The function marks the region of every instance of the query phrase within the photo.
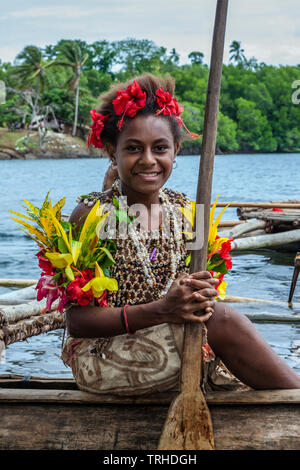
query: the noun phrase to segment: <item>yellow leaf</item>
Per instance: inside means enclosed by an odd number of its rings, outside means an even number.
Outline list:
[[[34,219],[29,217],[17,212],[9,210],[8,212],[9,212],[16,215],[24,218],[33,222],[35,222],[35,220]]]
[[[35,214],[39,216],[40,215],[40,211],[39,208],[36,207],[31,203],[25,199],[23,199],[24,201]]]
[[[223,280],[219,287],[218,288],[219,294],[218,298],[223,299],[225,298],[226,294],[226,288],[228,284]]]
[[[53,208],[53,212],[57,218],[60,218],[61,214],[61,210],[62,208],[65,204],[66,198],[64,197],[57,202]]]
[[[82,243],[75,240],[72,240],[71,243],[71,251],[73,259],[75,266],[76,266],[77,261],[80,254]]]
[[[57,253],[45,253],[45,255],[50,261],[53,266],[60,269],[63,269],[70,265],[73,261],[73,256],[69,253],[65,254]]]
[[[52,221],[48,218],[50,217],[42,217],[41,215],[40,220],[40,222],[48,238],[51,239],[53,234],[56,230],[54,225]]]
[[[96,217],[96,213],[98,208],[99,208],[100,201],[98,200],[88,214],[82,227],[79,239],[80,242],[83,242],[87,232],[90,224],[95,221]]]
[[[36,236],[38,240],[47,245],[48,243],[47,239],[44,235],[43,232],[38,229],[30,224],[27,223],[19,219],[12,217],[12,219],[24,226],[28,231],[30,233]]]
[[[69,251],[71,251],[70,245],[66,234],[62,226],[53,213],[53,209],[48,208],[47,211],[47,213],[49,213],[55,226],[57,235],[62,237]]]

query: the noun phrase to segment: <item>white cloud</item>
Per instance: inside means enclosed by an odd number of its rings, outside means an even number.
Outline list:
[[[10,6],[7,2],[2,10],[0,30],[0,58],[7,60],[13,60],[17,53],[27,44],[35,44],[42,47],[47,44],[54,44],[61,38],[78,38],[91,42],[102,39],[119,40],[127,37],[146,38],[168,48],[175,47],[181,55],[181,59],[185,62],[190,51],[199,50],[205,54],[205,60],[209,61],[216,1],[207,0],[154,0],[150,2],[145,0],[101,0],[96,3],[84,3],[80,0],[54,0],[42,3],[37,0],[27,0],[25,6],[21,0],[16,0]],[[275,64],[285,63],[296,64],[300,62],[299,0],[250,0],[230,0],[224,59],[228,61],[229,44],[234,40],[241,41],[247,57],[256,56],[259,62],[263,61]]]

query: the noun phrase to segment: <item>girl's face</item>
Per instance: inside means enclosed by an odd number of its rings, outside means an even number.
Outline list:
[[[137,193],[145,195],[149,195],[158,192],[168,179],[172,171],[174,160],[179,148],[179,144],[174,144],[174,139],[167,119],[151,115],[146,116],[139,116],[127,121],[120,133],[116,147],[109,155],[114,155],[117,163],[119,176],[122,183],[122,188],[124,193],[132,196]]]

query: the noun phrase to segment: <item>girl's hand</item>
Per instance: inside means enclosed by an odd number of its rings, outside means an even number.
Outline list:
[[[184,274],[174,281],[165,297],[161,300],[162,314],[165,318],[166,322],[174,323],[195,322],[204,322],[209,319],[213,312],[213,307],[215,303],[214,297],[219,295],[214,286],[218,283],[218,279],[213,279],[210,273],[206,271],[195,273],[190,275]],[[195,315],[202,310],[206,312],[200,316]]]

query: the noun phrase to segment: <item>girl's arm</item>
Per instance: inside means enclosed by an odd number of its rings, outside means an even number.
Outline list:
[[[218,281],[211,278],[210,272],[194,273],[192,284],[187,281],[192,278],[186,274],[182,275],[172,283],[171,287],[166,295],[160,300],[142,304],[129,306],[126,310],[130,330],[133,331],[164,323],[205,322],[211,315],[212,308],[215,302],[213,298],[218,294],[213,285]],[[121,318],[121,308],[110,307],[80,306],[75,306],[67,310],[66,317],[67,327],[70,334],[75,337],[107,337],[119,335],[125,333]],[[91,208],[81,203],[74,209],[69,221],[77,226],[82,224],[87,214]],[[207,309],[205,314],[198,317],[193,314],[204,309]]]

